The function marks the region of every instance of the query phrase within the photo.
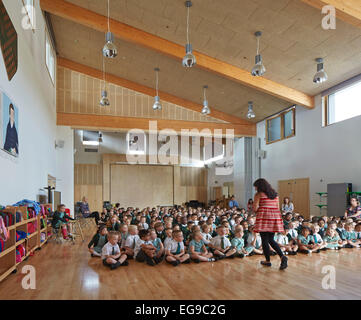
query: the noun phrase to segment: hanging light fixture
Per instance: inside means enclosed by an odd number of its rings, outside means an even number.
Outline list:
[[[108,94],[106,88],[105,71],[105,65],[104,56],[102,57],[103,63],[103,85],[104,83],[103,89],[101,95],[100,106],[104,107],[109,106],[110,106],[110,102],[107,96],[108,96]]]
[[[162,108],[162,104],[161,106],[160,99],[158,90],[159,84],[159,73],[160,69],[159,68],[155,68],[154,70],[156,75],[156,92],[155,101],[153,106],[153,110],[161,110]]]
[[[204,115],[209,115],[211,112],[208,106],[208,101],[206,95],[206,91],[208,88],[208,87],[206,84],[203,88],[203,107],[201,113]]]
[[[324,70],[324,66],[323,62],[324,62],[323,58],[318,58],[316,59],[317,65],[317,72],[314,77],[313,82],[317,84],[323,83],[324,82],[328,80],[328,78],[327,74]]]
[[[106,43],[103,48],[103,55],[108,58],[115,58],[117,55],[117,49],[114,43],[114,36],[112,32],[110,32],[110,9],[109,0],[108,1],[108,31],[106,34]]]
[[[254,102],[250,101],[248,103],[248,110],[247,117],[248,119],[252,119],[255,118],[256,115],[255,114],[253,110],[253,103]]]
[[[102,133],[103,132],[99,132],[98,141],[100,143],[102,143],[103,142]]]
[[[196,63],[196,59],[192,52],[192,46],[189,39],[189,19],[190,7],[192,6],[192,2],[191,1],[187,1],[186,0],[185,5],[187,9],[187,27],[186,31],[187,37],[187,42],[185,47],[186,49],[186,54],[183,59],[183,66],[188,68],[193,67]]]
[[[255,34],[255,35],[257,39],[257,54],[255,58],[255,65],[252,70],[252,76],[262,76],[266,72],[266,68],[264,66],[262,62],[262,57],[260,53],[260,38],[262,34],[262,32],[261,31],[257,31]]]

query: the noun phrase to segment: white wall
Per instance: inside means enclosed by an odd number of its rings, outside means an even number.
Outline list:
[[[0,88],[13,100],[19,111],[19,127],[17,128],[19,140],[19,158],[13,158],[0,149],[0,204],[5,205],[13,204],[22,199],[36,200],[41,188],[45,187],[48,182],[48,174],[58,178],[64,177],[69,180],[69,184],[65,185],[60,183],[56,190],[63,192],[63,198],[72,206],[73,195],[70,195],[73,185],[72,171],[63,171],[64,168],[71,166],[72,160],[68,155],[64,157],[56,152],[54,145],[56,139],[60,138],[67,141],[70,137],[69,130],[63,138],[62,128],[57,134],[56,123],[56,91],[55,86],[51,81],[45,62],[45,22],[38,1],[36,1],[36,28],[35,32],[23,29],[21,24],[24,17],[22,10],[22,1],[4,0],[3,1],[18,34],[18,71],[10,82],[8,79],[2,55],[0,52]],[[66,143],[66,147],[72,147],[71,143]]]
[[[67,208],[71,209],[71,213],[73,214],[74,202],[74,131],[69,127],[65,127],[58,126],[56,132],[56,139],[64,141],[64,148],[56,148],[56,170],[57,174],[56,189],[61,191],[61,202],[66,205]]]
[[[47,174],[56,175],[54,142],[56,134],[55,129],[55,90],[45,65],[45,29],[41,11],[37,3],[36,12],[37,29],[34,34],[31,30],[25,30],[21,27],[22,13],[22,1],[4,0],[4,4],[16,29],[18,36],[18,71],[9,83],[2,55],[0,52],[0,86],[10,97],[15,103],[19,110],[19,125],[18,129],[19,145],[19,159],[13,159],[0,150],[0,182],[0,203],[4,205],[13,203],[25,198],[35,200],[40,188],[47,186]]]
[[[297,178],[310,178],[310,210],[311,214],[315,215],[319,214],[319,209],[315,206],[319,201],[319,196],[314,192],[327,192],[327,183],[336,183],[349,182],[353,183],[353,191],[361,191],[361,116],[357,117],[334,124],[327,127],[322,127],[322,101],[320,96],[316,96],[316,109],[310,110],[300,107],[296,107],[296,133],[295,137],[271,144],[266,145],[265,140],[265,122],[258,123],[257,128],[257,135],[261,138],[262,144],[262,149],[267,152],[266,159],[263,159],[261,163],[262,177],[266,178],[276,189],[278,180],[283,180]]]

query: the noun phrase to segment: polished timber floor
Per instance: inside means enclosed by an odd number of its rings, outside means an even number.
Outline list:
[[[262,257],[256,256],[241,259],[225,260],[213,263],[206,263],[183,265],[174,267],[164,262],[154,268],[131,260],[129,266],[112,271],[103,266],[99,258],[91,258],[87,250],[87,242],[91,236],[90,232],[83,243],[79,241],[74,245],[69,243],[63,244],[48,243],[32,257],[19,267],[29,264],[36,268],[36,290],[24,290],[21,284],[23,276],[20,269],[0,283],[0,300],[13,299],[127,299],[263,299],[361,299],[361,249],[345,249],[338,252],[323,252],[319,254],[293,256],[289,257],[289,268],[284,271],[278,271],[279,261],[278,257],[272,257],[273,265],[270,269],[258,265]],[[323,267],[331,265],[336,268],[336,289],[322,289]]]

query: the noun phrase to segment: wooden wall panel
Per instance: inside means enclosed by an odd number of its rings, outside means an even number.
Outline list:
[[[221,120],[208,116],[201,115],[200,113],[169,102],[162,101],[162,110],[156,113],[152,111],[152,106],[154,102],[154,98],[127,88],[112,84],[108,84],[108,92],[111,103],[110,107],[105,109],[99,106],[99,101],[101,94],[101,80],[58,65],[57,74],[57,111],[68,113],[95,114],[143,118],[156,118],[172,120],[198,121],[205,122],[226,123],[226,121]]]
[[[151,165],[139,165],[117,164],[112,164],[111,169],[110,198],[112,203],[120,202],[121,206],[127,207],[130,206],[142,208],[150,206],[153,207],[160,205],[165,206],[173,205],[173,166]]]
[[[81,164],[75,164],[74,169],[74,201],[77,202],[81,201],[84,195],[88,200],[89,206],[91,211],[99,211],[102,209],[103,201],[103,184],[102,167],[101,165]]]

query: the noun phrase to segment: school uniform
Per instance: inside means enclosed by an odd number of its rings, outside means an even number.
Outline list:
[[[164,231],[164,230],[160,232],[158,231],[156,231],[157,237],[161,239],[161,240],[163,243],[166,237],[166,235]]]
[[[302,243],[300,244],[307,245],[314,243],[314,241],[311,235],[309,235],[306,237],[305,237],[301,234],[298,235],[298,240]]]
[[[120,243],[120,247],[123,248],[124,248],[125,244],[125,242],[129,234],[127,233],[121,233],[120,238],[121,236]]]
[[[256,237],[256,241],[254,246],[250,244],[253,242],[254,238],[254,234],[250,233],[247,240],[247,245],[245,249],[248,253],[250,253],[254,251],[254,249],[258,249],[261,248],[262,245],[262,241],[260,235],[257,235]]]
[[[295,229],[289,229],[288,234],[287,232],[288,239],[289,241],[294,240],[296,241],[298,237],[298,231]]]
[[[155,238],[157,239],[152,240],[152,243],[155,248],[156,248],[156,252],[159,252],[161,248],[161,242],[160,238]]]
[[[243,237],[241,238],[236,237],[232,239],[231,242],[232,247],[236,249],[238,253],[239,252],[243,250],[242,249],[244,248],[244,241]]]
[[[134,259],[139,262],[144,262],[147,258],[147,256],[143,250],[142,251],[141,245],[145,244],[146,245],[153,245],[152,241],[145,241],[141,239],[138,237],[135,244],[134,253]]]
[[[315,244],[322,244],[323,242],[323,240],[320,234],[316,233],[318,234],[314,234],[312,235],[313,241]]]
[[[209,244],[212,238],[212,236],[208,233],[201,233],[203,242],[204,242],[206,246]]]
[[[338,234],[341,239],[342,240],[346,240],[346,230],[343,228],[337,228],[336,230]]]
[[[289,240],[288,236],[280,233],[275,235],[274,240],[279,244],[283,246],[285,246],[289,244]]]
[[[102,253],[102,249],[107,242],[107,235],[101,235],[98,233],[96,234],[95,234],[91,240],[88,245],[88,248],[91,248],[93,245],[93,249],[96,253],[100,254]]]
[[[230,249],[231,245],[231,243],[229,239],[225,236],[223,236],[217,235],[217,236],[212,238],[210,242],[213,246],[222,248],[223,249],[230,248],[227,251]]]
[[[341,238],[337,235],[336,235],[333,237],[326,235],[324,238],[324,240],[326,244],[326,248],[331,249],[339,248],[340,246],[338,242],[340,239]]]
[[[173,240],[171,237],[166,237],[164,241],[164,247],[166,248],[169,242]]]
[[[139,239],[140,239],[138,235],[133,235],[129,234],[125,241],[124,246],[127,247],[132,248],[130,249],[135,249],[136,243]]]
[[[192,253],[190,251],[190,247],[192,246],[194,247],[194,251],[198,253],[202,253],[202,249],[205,244],[203,241],[203,240],[198,241],[194,240],[191,240],[189,244],[188,251],[188,253]]]
[[[101,256],[104,265],[109,266],[112,264],[108,264],[106,261],[107,256],[114,255],[116,255],[120,253],[120,249],[118,245],[118,244],[113,245],[109,242],[107,242],[103,247],[102,249]],[[114,260],[117,260],[121,257],[119,256],[120,257]]]
[[[112,224],[107,228],[109,232],[110,231],[118,231],[119,233],[120,229],[120,225],[117,221],[116,223]]]
[[[148,230],[149,229],[149,225],[146,223],[139,223],[142,225],[143,229]]]
[[[173,239],[172,240],[168,242],[166,247],[166,251],[170,251],[173,255],[177,255],[184,251],[184,243],[182,242],[178,242]]]

